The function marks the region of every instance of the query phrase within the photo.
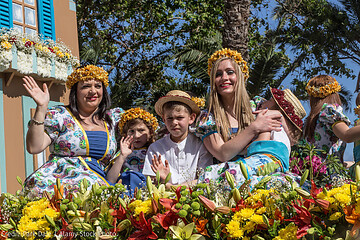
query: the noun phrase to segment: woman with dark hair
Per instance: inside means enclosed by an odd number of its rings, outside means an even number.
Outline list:
[[[69,106],[57,106],[47,109],[50,97],[49,92],[44,82],[42,91],[32,77],[27,76],[23,77],[24,86],[37,105],[34,116],[29,123],[29,129],[27,133],[26,142],[28,152],[32,154],[40,153],[49,146],[51,154],[48,161],[25,180],[25,187],[34,190],[39,195],[45,190],[52,193],[57,177],[65,187],[77,188],[81,179],[86,179],[90,184],[97,183],[103,185],[114,184],[107,181],[106,170],[115,153],[117,144],[115,137],[115,128],[122,112],[121,108],[109,109],[111,104],[109,95],[106,89],[108,85],[108,74],[104,69],[91,65],[76,69],[69,77],[65,85],[70,89]]]

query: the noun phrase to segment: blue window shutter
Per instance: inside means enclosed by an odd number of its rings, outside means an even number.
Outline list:
[[[7,28],[9,29],[13,27],[12,8],[12,0],[0,0],[0,28]]]
[[[56,40],[55,33],[54,13],[53,4],[53,0],[37,0],[38,10],[38,14],[39,32],[43,37],[48,38],[55,40]]]

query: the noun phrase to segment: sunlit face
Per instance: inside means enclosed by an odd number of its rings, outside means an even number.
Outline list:
[[[235,94],[235,89],[237,82],[237,78],[236,73],[232,62],[228,59],[220,62],[215,76],[215,84],[217,92],[222,96]]]
[[[189,126],[190,125],[194,122],[196,115],[195,113],[189,114],[187,110],[184,108],[176,108],[174,109],[164,109],[163,114],[163,120],[171,136],[171,139],[175,142],[180,142],[186,138],[188,134],[188,130]]]
[[[150,138],[150,131],[149,129],[144,122],[141,121],[131,126],[127,131],[127,136],[133,136],[133,142],[134,148],[141,148],[143,147],[149,142]]]
[[[101,81],[95,80],[89,80],[87,81],[79,81],[77,87],[77,102],[78,108],[84,111],[94,110],[98,107],[102,100],[103,96],[103,86]]]

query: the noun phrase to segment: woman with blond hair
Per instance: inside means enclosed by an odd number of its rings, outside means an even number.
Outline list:
[[[256,119],[253,114],[249,98],[245,86],[245,82],[249,75],[247,63],[242,59],[241,54],[236,51],[225,48],[214,53],[209,60],[208,71],[210,78],[210,90],[209,109],[201,112],[196,125],[196,135],[201,138],[205,146],[214,157],[221,162],[225,162],[236,159],[241,155],[243,155],[243,151],[250,142],[261,132],[269,132],[273,130],[279,131],[281,124],[279,119],[283,116],[278,112],[268,115],[266,110],[258,112]]]

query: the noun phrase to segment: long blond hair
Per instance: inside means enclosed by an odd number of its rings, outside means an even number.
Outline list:
[[[320,112],[324,103],[342,105],[339,95],[336,91],[324,98],[314,97],[310,95],[310,105],[311,109],[309,115],[306,120],[304,137],[307,138],[313,138],[317,120]],[[333,77],[326,75],[319,75],[309,80],[309,86],[321,87],[332,83],[336,81]]]
[[[225,60],[230,60],[235,71],[237,78],[237,83],[235,87],[235,98],[234,102],[235,108],[235,116],[238,122],[238,131],[236,135],[248,126],[254,119],[254,118],[250,104],[250,99],[245,87],[245,82],[244,75],[241,70],[239,65],[232,59],[227,57],[224,57],[219,59],[214,63],[210,73],[210,87],[209,108],[209,112],[213,113],[216,120],[216,125],[218,133],[220,133],[224,141],[228,141],[231,137],[231,133],[230,130],[231,126],[225,110],[223,104],[222,100],[217,91],[215,83],[216,73],[220,63]]]

